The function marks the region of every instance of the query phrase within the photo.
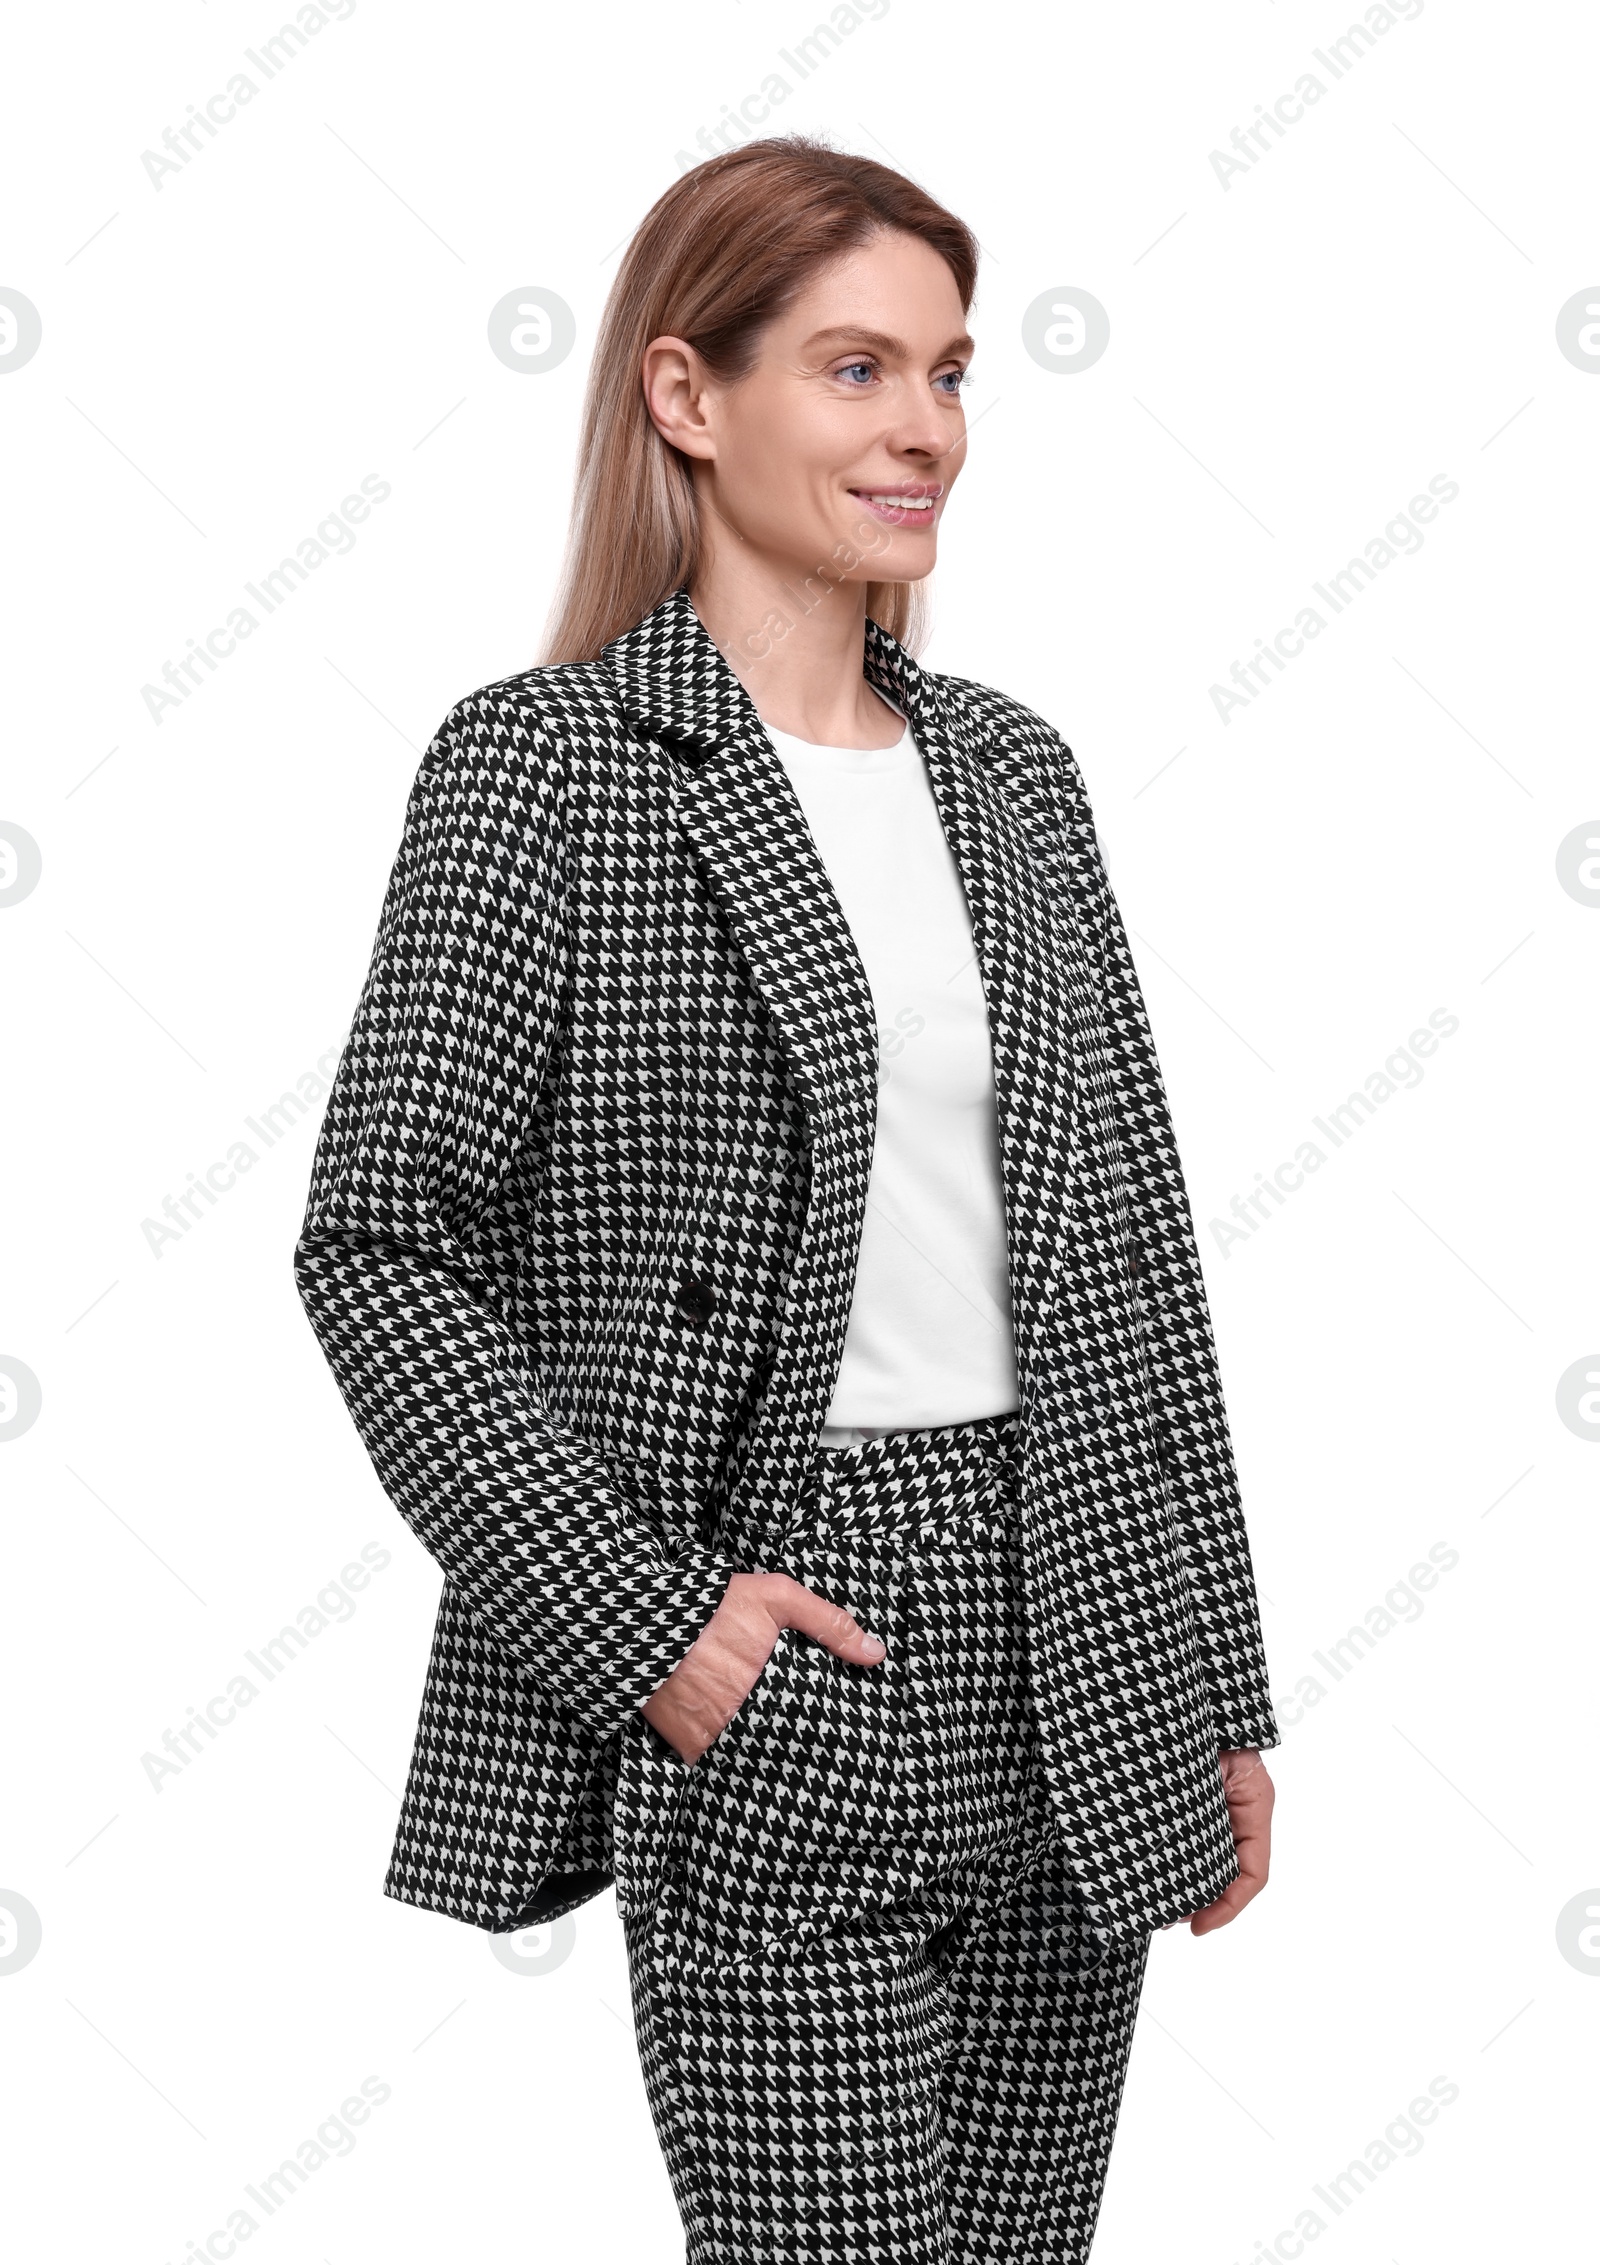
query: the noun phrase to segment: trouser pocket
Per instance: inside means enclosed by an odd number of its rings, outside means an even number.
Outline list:
[[[885,1657],[874,1665],[846,1661],[797,1628],[783,1628],[750,1694],[692,1769],[673,1837],[672,1864],[684,1920],[692,1932],[725,1947],[745,1947],[884,1899],[903,1873],[908,1830],[901,1728],[906,1676],[907,1564],[902,1536],[798,1534],[784,1543],[781,1570],[848,1611],[886,1644]]]

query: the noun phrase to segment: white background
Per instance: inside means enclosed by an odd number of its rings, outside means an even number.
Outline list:
[[[388,2096],[252,2239],[252,2258],[343,2265],[478,2256],[670,2261],[682,2245],[633,2054],[621,1936],[609,1893],[505,1966],[487,1936],[381,1896],[440,1582],[381,1491],[299,1306],[290,1275],[319,1105],[178,1236],[152,1249],[148,1223],[340,1042],[359,989],[416,759],[455,699],[532,661],[559,559],[587,353],[622,242],[724,113],[782,70],[794,92],[771,118],[899,165],[965,218],[983,242],[969,465],[944,527],[929,664],[996,684],[1047,714],[1077,751],[1149,994],[1212,1295],[1283,1731],[1273,1883],[1235,1926],[1156,1938],[1095,2265],[1298,2257],[1314,2210],[1319,2258],[1406,2265],[1566,2254],[1592,2118],[1600,1959],[1565,1909],[1600,1899],[1592,1710],[1596,1445],[1559,1416],[1557,1380],[1596,1352],[1593,1070],[1599,910],[1560,885],[1558,845],[1600,817],[1594,722],[1595,366],[1559,353],[1557,310],[1595,284],[1595,21],[1579,6],[1426,5],[1335,78],[1312,57],[1361,14],[1299,0],[1015,12],[893,2],[802,81],[777,58],[827,18],[767,0],[558,12],[360,2],[267,82],[243,58],[286,19],[237,0],[13,19],[0,281],[39,308],[41,349],[5,380],[7,743],[0,821],[38,843],[41,878],[0,920],[12,1095],[0,1356],[38,1380],[39,1413],[4,1444],[7,1768],[0,1887],[40,1915],[39,1949],[0,1978],[12,2244],[25,2255],[157,2265],[198,2254],[257,2182],[372,2077]],[[337,556],[158,721],[144,692],[371,473],[393,490]],[[145,1759],[370,1542],[391,1553],[359,1598],[159,1791]],[[1301,654],[1225,722],[1210,692],[1442,473],[1460,493]],[[1255,1232],[1224,1248],[1211,1228],[1439,1008],[1460,1026]],[[540,376],[489,353],[488,309],[534,284],[573,307],[577,350]],[[1043,367],[1022,346],[1023,310],[1066,285],[1107,307],[1111,345],[1093,368]],[[158,188],[143,156],[244,67],[261,91]],[[1225,187],[1210,156],[1311,69],[1327,93]],[[1393,2158],[1337,2213],[1316,2192],[1387,2134]],[[1455,2095],[1426,2128],[1403,2120],[1434,2078]],[[1407,1577],[1435,1544],[1456,1560],[1425,1595]]]

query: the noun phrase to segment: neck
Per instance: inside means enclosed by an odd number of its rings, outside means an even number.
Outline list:
[[[894,744],[904,729],[902,717],[875,692],[863,675],[867,584],[834,580],[790,562],[742,553],[732,558],[712,556],[690,585],[689,596],[697,616],[741,682],[762,719],[782,731],[826,746],[885,747]]]

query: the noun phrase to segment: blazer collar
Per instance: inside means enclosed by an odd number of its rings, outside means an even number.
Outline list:
[[[728,741],[766,737],[764,725],[747,691],[696,613],[686,589],[679,588],[639,623],[606,646],[603,655],[615,675],[630,721],[654,736],[710,749]],[[866,680],[909,716],[915,732],[940,700],[939,683],[878,622],[867,621],[863,670]]]
[[[733,1538],[769,1534],[802,1489],[837,1375],[851,1302],[875,1138],[879,1052],[875,1006],[855,942],[788,776],[754,704],[680,588],[603,651],[632,729],[657,743],[646,758],[663,767],[671,812],[724,911],[783,1044],[799,1099],[811,1169],[806,1218],[788,1310],[806,1322],[788,1333],[763,1403],[758,1430],[765,1452],[744,1457],[754,1491],[740,1501]],[[1015,1335],[1024,1407],[1044,1367],[1042,1332],[1066,1237],[1081,1092],[1069,1002],[1089,998],[1087,966],[1065,892],[1049,879],[1050,845],[1033,837],[1040,810],[1014,767],[988,763],[990,735],[950,682],[923,668],[885,630],[868,621],[862,673],[909,718],[967,901],[990,1023]]]

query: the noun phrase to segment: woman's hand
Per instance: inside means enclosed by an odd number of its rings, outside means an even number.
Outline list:
[[[697,1761],[750,1694],[784,1627],[796,1628],[819,1641],[838,1656],[853,1663],[876,1664],[886,1654],[882,1640],[864,1630],[845,1608],[826,1599],[785,1573],[734,1573],[717,1609],[679,1665],[643,1704],[642,1713],[688,1764]]]
[[[1223,1750],[1219,1757],[1230,1822],[1239,1857],[1240,1875],[1220,1897],[1188,1918],[1191,1933],[1199,1935],[1231,1922],[1267,1882],[1270,1858],[1271,1820],[1276,1792],[1259,1751],[1248,1749]]]

